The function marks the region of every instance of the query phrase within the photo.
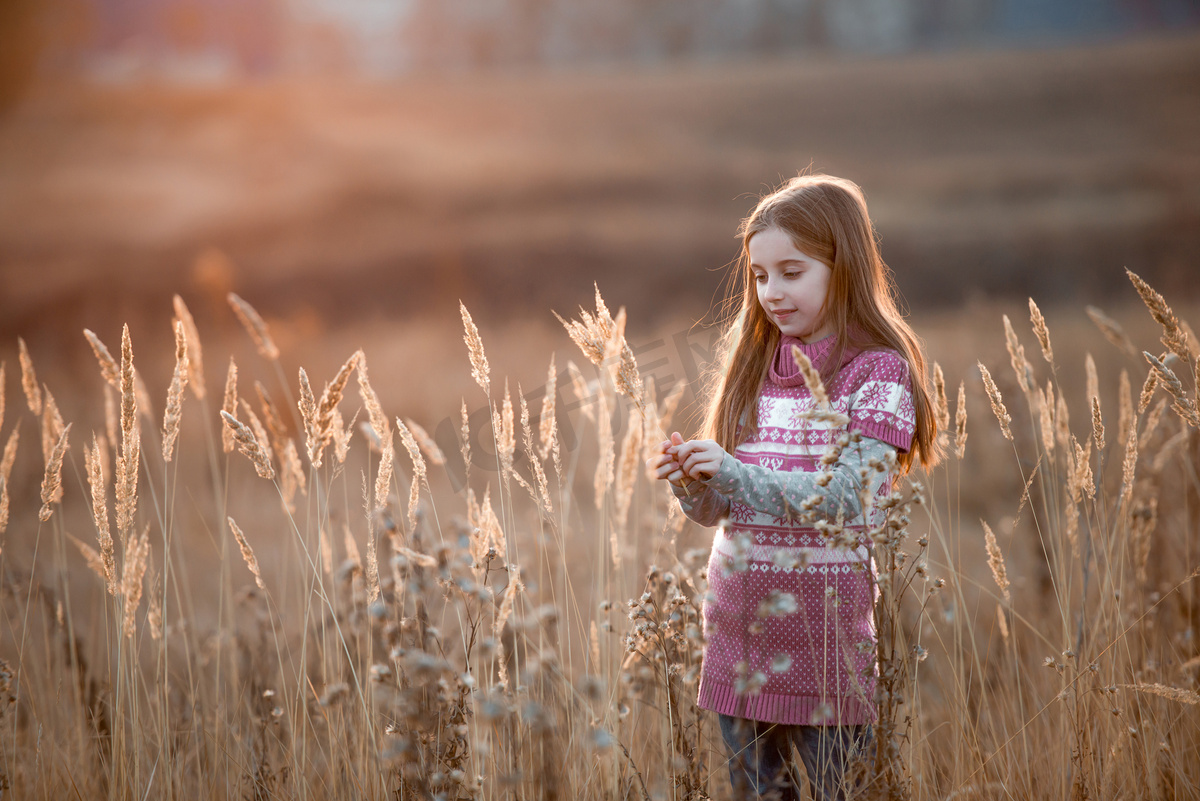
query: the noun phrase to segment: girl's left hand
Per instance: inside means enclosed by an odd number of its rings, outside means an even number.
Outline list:
[[[719,471],[722,462],[727,452],[717,443],[713,440],[691,440],[668,448],[666,452],[673,455],[685,474],[692,479],[701,480],[708,480]]]

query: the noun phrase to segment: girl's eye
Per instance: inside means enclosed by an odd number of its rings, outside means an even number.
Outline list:
[[[798,276],[800,272],[796,271],[792,271],[784,274],[785,277],[789,278],[793,278]]]

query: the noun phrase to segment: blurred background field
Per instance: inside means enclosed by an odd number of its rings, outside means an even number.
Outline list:
[[[570,536],[554,541],[524,520],[525,551],[560,560],[576,594],[562,655],[586,663],[595,602],[637,596],[648,562],[704,545],[708,533],[690,525],[667,544],[661,499],[640,483],[623,567],[607,574],[609,513],[592,504],[596,427],[565,383],[566,358],[588,367],[552,316],[591,306],[595,283],[612,309],[627,308],[629,342],[662,396],[680,379],[686,387],[675,424],[689,435],[700,375],[715,343],[711,312],[738,251],[734,230],[762,192],[803,168],[843,175],[863,185],[888,262],[930,356],[944,367],[951,394],[965,380],[972,437],[959,473],[931,478],[954,517],[934,526],[960,552],[939,564],[962,593],[966,624],[986,655],[998,636],[979,520],[989,520],[1006,552],[1015,594],[1033,628],[1051,629],[1090,600],[1054,597],[1054,581],[1074,572],[1048,557],[1037,527],[1062,513],[1058,491],[1042,488],[1042,515],[1017,512],[1024,482],[1038,460],[1038,420],[1019,405],[1000,320],[1011,316],[1040,371],[1025,300],[1032,296],[1046,313],[1057,356],[1053,381],[1072,409],[1071,430],[1087,440],[1086,353],[1095,355],[1109,434],[1108,491],[1116,493],[1118,373],[1129,370],[1135,401],[1147,364],[1106,343],[1083,310],[1094,303],[1120,321],[1139,348],[1157,352],[1159,331],[1124,275],[1127,266],[1164,294],[1181,317],[1197,321],[1200,226],[1200,12],[1186,2],[659,2],[227,2],[13,0],[0,11],[0,355],[7,368],[4,430],[22,427],[22,452],[7,487],[15,503],[3,544],[4,570],[27,590],[35,581],[95,624],[97,581],[65,539],[41,539],[36,502],[42,471],[34,423],[22,424],[16,337],[24,338],[40,377],[73,427],[66,479],[70,499],[53,524],[91,542],[81,446],[104,427],[101,377],[81,330],[93,329],[116,354],[125,322],[159,422],[174,360],[170,299],[179,292],[193,312],[205,349],[210,408],[185,403],[180,462],[169,473],[160,462],[146,483],[179,502],[167,512],[144,499],[142,509],[187,543],[187,612],[173,621],[189,648],[228,622],[235,589],[248,582],[215,507],[237,511],[272,584],[302,599],[306,573],[276,499],[238,457],[213,481],[208,449],[228,353],[241,365],[243,398],[260,379],[282,409],[290,434],[301,437],[294,403],[284,402],[302,365],[318,387],[361,347],[385,411],[419,422],[452,455],[463,399],[473,422],[473,488],[500,490],[486,399],[471,378],[458,306],[461,299],[479,324],[493,371],[492,400],[499,402],[505,377],[528,396],[536,426],[551,353],[560,372],[560,437],[577,464],[558,510]],[[929,795],[980,782],[993,749],[1024,721],[1014,701],[998,737],[976,718],[986,688],[1009,687],[989,672],[969,702],[934,684],[926,748],[962,731],[981,740],[979,762],[930,760]],[[1154,680],[1194,688],[1198,629],[1194,589],[1107,676],[1112,682]],[[1166,593],[1195,560],[1194,487],[1184,480],[1181,506],[1131,604]],[[281,350],[280,372],[258,356],[225,300],[234,291],[262,312]],[[1015,462],[988,410],[975,361],[989,365],[1027,442]],[[1062,766],[1020,768],[1013,749],[997,760],[1010,787],[1065,789]],[[462,475],[434,466],[426,499],[463,512]],[[27,599],[10,593],[6,637],[27,629]],[[1037,729],[1053,760],[1068,761],[1065,729]],[[1190,725],[1178,753],[1196,753],[1195,716],[1150,718]],[[1098,604],[1107,622],[1132,620],[1112,599]],[[81,645],[98,662],[117,633]],[[1014,664],[1039,664],[1041,643],[1013,655]],[[603,656],[608,680],[620,674],[617,646]],[[1170,447],[1188,466],[1195,433]],[[613,433],[619,443],[632,416],[622,406]],[[350,476],[344,521],[354,512],[357,478]],[[1130,740],[1098,737],[1117,756]],[[200,579],[220,575],[220,592],[206,592]],[[1061,690],[1037,678],[1039,699]],[[52,633],[53,605],[37,620]]]

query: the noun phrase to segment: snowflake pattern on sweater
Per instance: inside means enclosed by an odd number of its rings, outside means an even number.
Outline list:
[[[819,367],[831,356],[834,337],[808,344],[784,335],[760,392],[757,431],[724,459],[718,472],[690,495],[673,488],[686,515],[704,526],[718,525],[708,566],[709,594],[704,609],[706,645],[699,694],[699,706],[729,715],[790,725],[851,725],[873,722],[875,674],[874,575],[866,531],[881,524],[886,513],[871,505],[891,493],[892,472],[870,467],[911,446],[916,423],[908,365],[898,354],[885,350],[848,353],[827,390],[832,408],[850,419],[844,426],[816,421],[807,414],[817,407],[790,356],[794,343]],[[829,470],[829,483],[819,486],[820,457],[845,432],[860,432],[862,439],[845,448]],[[815,510],[817,519],[806,524],[799,519],[808,510]],[[843,536],[830,536],[840,519]],[[864,514],[862,496],[872,500]]]

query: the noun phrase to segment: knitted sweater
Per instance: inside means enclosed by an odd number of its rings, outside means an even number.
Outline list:
[[[724,714],[791,725],[851,725],[873,722],[875,676],[874,573],[866,531],[883,523],[886,513],[872,505],[892,491],[892,471],[872,466],[890,463],[888,456],[911,447],[916,422],[908,365],[896,352],[883,350],[848,353],[837,375],[826,387],[833,410],[849,417],[849,424],[822,422],[800,416],[816,406],[790,354],[794,343],[819,367],[830,357],[836,337],[808,344],[784,335],[759,394],[758,431],[725,457],[716,475],[685,490],[671,485],[686,515],[705,527],[718,524],[708,569],[709,593],[703,609],[706,643],[698,705]],[[861,441],[849,444],[828,470],[828,484],[817,484],[824,469],[819,460],[842,433],[860,431]],[[843,537],[828,530],[842,520]],[[810,509],[816,515],[806,523],[798,519]],[[863,496],[872,499],[863,514]]]

